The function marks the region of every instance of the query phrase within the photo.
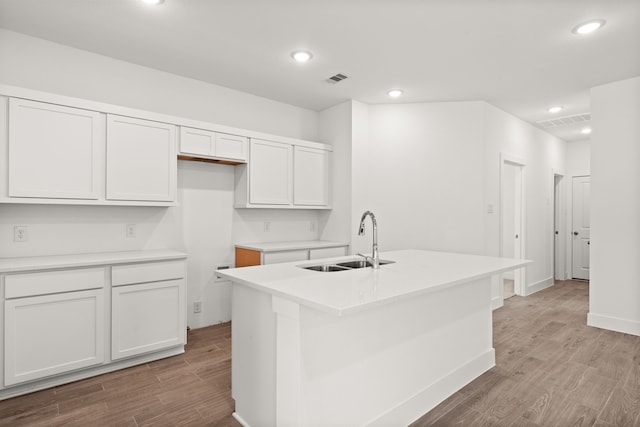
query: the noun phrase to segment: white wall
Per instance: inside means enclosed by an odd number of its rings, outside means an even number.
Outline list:
[[[499,237],[500,169],[501,154],[518,159],[524,163],[524,231],[525,257],[535,262],[526,267],[525,286],[524,294],[529,294],[552,285],[554,273],[553,249],[554,241],[554,214],[553,210],[554,190],[554,172],[564,174],[566,159],[566,143],[559,139],[489,104],[484,104],[484,139],[485,143],[484,160],[485,205],[485,254],[499,256],[500,241]],[[493,208],[493,213],[487,212],[490,204]]]
[[[253,211],[233,209],[234,168],[230,166],[192,163],[180,161],[178,167],[179,206],[174,208],[17,205],[0,205],[0,257],[47,255],[65,253],[167,248],[186,250],[190,254],[188,272],[188,325],[196,327],[229,320],[229,300],[228,283],[214,282],[214,266],[233,264],[233,244],[239,242],[314,239],[318,233],[310,231],[310,223],[319,221],[316,211],[259,210]],[[319,120],[318,113],[195,80],[185,78],[0,29],[0,83],[124,106],[301,139],[318,140]],[[14,243],[12,237],[13,228],[16,224],[29,226],[29,243]],[[125,224],[137,223],[137,236],[133,240],[125,237]],[[192,301],[202,301],[203,312],[199,316],[192,313]],[[264,220],[271,223],[270,232],[264,232]]]
[[[482,102],[460,102],[454,103],[404,104],[374,105],[369,107],[369,158],[362,167],[368,168],[369,178],[353,191],[368,194],[369,202],[368,208],[376,214],[379,227],[379,247],[381,251],[408,248],[426,249],[479,254],[484,251],[483,205],[484,201],[482,153]],[[370,235],[365,240],[370,252]]]
[[[351,203],[352,195],[352,115],[353,101],[347,101],[321,112],[320,117],[320,138],[324,141],[331,141],[333,149],[330,176],[330,203],[334,209],[321,212],[319,216],[319,235],[323,240],[342,241],[349,242],[351,237],[352,221]]]
[[[351,117],[351,180],[350,223],[342,229],[349,228],[351,234],[352,252],[371,252],[370,223],[365,237],[357,236],[357,223],[363,211],[372,210],[378,218],[380,251],[406,248],[419,248],[499,256],[500,247],[499,216],[500,160],[503,153],[525,161],[525,203],[526,257],[536,262],[527,269],[525,294],[533,292],[553,284],[553,218],[554,172],[564,172],[566,157],[566,143],[484,102],[474,102],[368,105],[353,101],[349,112],[345,106],[323,112],[323,117],[332,117],[333,121],[325,120],[321,123],[346,136],[348,125],[339,121]],[[340,206],[343,202],[338,201],[333,208],[349,209]],[[341,144],[349,146],[348,137]],[[488,212],[490,204],[493,212]]]
[[[586,140],[572,141],[567,143],[567,163],[566,170],[567,176],[581,176],[590,175],[591,144],[589,139],[584,139]]]
[[[589,325],[636,335],[640,334],[640,132],[640,77],[596,87],[591,90],[591,100],[593,131],[591,139],[591,265]]]

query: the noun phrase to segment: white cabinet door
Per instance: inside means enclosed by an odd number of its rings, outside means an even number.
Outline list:
[[[256,204],[290,205],[292,201],[293,173],[293,147],[287,144],[255,139],[251,139],[251,153],[249,175],[249,203]]]
[[[82,199],[98,199],[103,182],[102,173],[103,158],[100,149],[104,147],[103,118],[97,112],[20,99],[11,98],[9,107],[9,197]]]
[[[247,146],[247,139],[248,138],[236,135],[217,133],[216,136],[216,144],[215,157],[237,160],[246,161],[247,155],[246,156]]]
[[[185,344],[186,340],[186,313],[185,284],[184,279],[179,279],[133,285],[119,286],[112,288],[112,359],[115,360],[148,352]]]
[[[114,115],[107,115],[107,181],[106,196],[108,200],[150,201],[175,202],[177,185],[177,160],[175,130],[175,125]]]
[[[328,198],[329,176],[329,155],[328,151],[311,148],[296,146],[294,154],[294,204],[299,205],[322,206],[329,204]]]
[[[200,129],[186,127],[182,126],[180,129],[180,154],[200,156],[207,158],[217,158],[241,161],[246,161],[247,143],[247,138],[242,136],[221,133]]]
[[[92,290],[6,300],[4,304],[5,312],[4,385],[7,386],[103,363],[104,359],[104,336],[105,335],[103,289]]]
[[[215,132],[200,129],[190,128],[182,126],[180,129],[180,153],[207,156],[214,156],[215,152],[216,136]]]

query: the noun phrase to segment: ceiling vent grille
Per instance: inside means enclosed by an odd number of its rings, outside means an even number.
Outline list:
[[[536,123],[543,128],[548,129],[572,124],[589,122],[591,119],[591,113],[584,113],[570,116],[560,117],[552,119],[539,121]]]
[[[349,77],[343,74],[339,73],[332,76],[327,79],[328,82],[334,84],[338,83],[348,78]]]

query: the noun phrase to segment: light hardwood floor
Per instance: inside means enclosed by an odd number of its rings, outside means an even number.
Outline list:
[[[640,426],[640,337],[587,327],[588,282],[565,281],[529,297],[513,297],[506,301],[504,307],[494,311],[494,340],[498,365],[465,387],[414,423],[412,427],[435,426]],[[187,352],[183,355],[0,402],[0,425],[15,426],[239,426],[231,417],[233,402],[230,396],[230,323],[189,332]]]

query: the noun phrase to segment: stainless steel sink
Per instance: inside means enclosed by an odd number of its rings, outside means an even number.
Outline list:
[[[371,267],[372,265],[373,264],[369,261],[363,260],[357,260],[353,261],[349,261],[347,262],[337,263],[336,265],[350,268],[351,269],[356,269],[360,268]],[[395,261],[380,260],[379,265],[383,265],[392,263]]]
[[[368,261],[364,260],[354,260],[352,261],[348,261],[335,264],[316,265],[310,266],[300,266],[302,268],[314,271],[328,272],[345,271],[354,269],[358,269],[368,267],[372,267],[372,263]],[[393,263],[395,261],[381,260],[380,265]]]
[[[316,271],[329,272],[342,271],[349,270],[349,268],[336,265],[317,265],[313,266],[301,267],[310,270]]]

